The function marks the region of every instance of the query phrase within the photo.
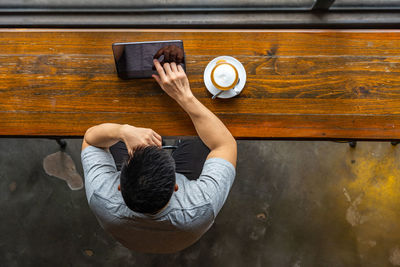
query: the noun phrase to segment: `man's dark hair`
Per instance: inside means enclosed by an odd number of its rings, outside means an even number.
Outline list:
[[[169,201],[174,191],[175,183],[175,163],[172,157],[164,150],[155,146],[149,146],[142,148],[136,149],[133,155],[128,162],[125,162],[121,170],[120,182],[121,186],[121,193],[126,204],[132,211],[143,213],[155,213],[163,208]]]

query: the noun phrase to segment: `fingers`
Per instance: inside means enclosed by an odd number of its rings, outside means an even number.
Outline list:
[[[184,74],[184,70],[182,66],[180,65],[178,65],[177,68],[179,72],[183,72]]]
[[[161,141],[157,139],[154,135],[150,135],[152,136],[149,136],[143,140],[142,139],[142,143],[136,147],[141,147],[154,146],[161,147],[162,143]]]
[[[161,141],[158,139],[153,135],[152,137],[152,141],[156,146],[161,147],[162,145],[162,141]]]
[[[155,142],[156,146],[161,147],[162,145],[162,138],[159,134],[152,130],[151,129],[152,140],[154,144]]]
[[[163,67],[164,67],[165,72],[169,77],[172,73],[171,67],[169,63],[165,63]]]
[[[128,153],[131,158],[133,155],[133,150],[130,148],[126,149],[128,150]]]
[[[172,62],[170,65],[172,71],[174,72],[178,72],[177,66],[175,62]]]
[[[159,140],[162,141],[162,137],[157,133],[153,131],[153,135]]]
[[[166,73],[165,73],[163,68],[160,63],[157,59],[154,59],[153,62],[155,66],[161,80],[165,79],[166,77]],[[165,69],[165,64],[164,67]]]
[[[161,136],[151,129],[147,129],[144,131],[146,131],[145,135],[143,137],[142,142],[142,146],[156,146],[161,147],[162,145],[162,141]]]

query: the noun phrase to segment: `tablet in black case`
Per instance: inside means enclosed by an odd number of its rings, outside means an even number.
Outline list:
[[[157,73],[154,69],[153,58],[154,56],[162,47],[170,45],[175,45],[183,50],[183,42],[179,40],[175,40],[171,41],[165,41],[143,42],[119,43],[115,43],[112,45],[118,76],[123,79],[142,78],[148,78]],[[185,60],[181,64],[184,70],[186,71],[185,64]]]

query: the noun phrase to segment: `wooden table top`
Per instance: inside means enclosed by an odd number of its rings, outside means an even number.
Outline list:
[[[115,42],[151,41],[160,40],[184,40],[188,75],[194,95],[220,118],[237,138],[299,138],[400,139],[400,32],[392,30],[361,31],[314,30],[129,30],[17,29],[0,29],[0,136],[82,136],[88,127],[104,122],[128,123],[136,126],[152,128],[163,136],[196,135],[195,130],[189,118],[172,99],[167,96],[152,79],[120,80],[117,76],[111,46]],[[213,100],[203,84],[203,72],[209,60],[222,55],[233,56],[243,63],[247,73],[247,81],[243,92],[235,98]]]

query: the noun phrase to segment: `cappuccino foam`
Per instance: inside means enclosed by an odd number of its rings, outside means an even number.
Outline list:
[[[215,83],[221,87],[228,87],[232,86],[236,79],[236,73],[233,67],[228,64],[222,64],[218,66],[217,66],[214,71],[213,76]]]

